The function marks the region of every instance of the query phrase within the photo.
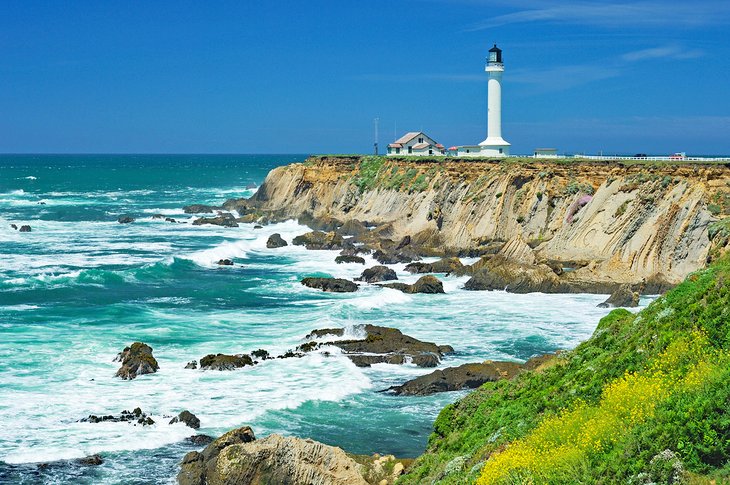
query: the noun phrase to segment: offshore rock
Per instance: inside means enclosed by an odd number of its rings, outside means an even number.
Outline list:
[[[231,266],[234,264],[232,260],[228,259],[220,259],[217,263],[217,265],[227,266]]]
[[[380,286],[396,289],[409,294],[421,293],[430,294],[441,294],[445,293],[442,282],[432,275],[427,275],[418,279],[414,284],[396,283],[387,283]]]
[[[373,253],[373,258],[382,264],[388,264],[409,263],[420,259],[417,253],[413,250],[409,248],[391,251],[377,250]]]
[[[153,350],[150,346],[141,342],[134,342],[131,346],[127,347],[116,356],[115,361],[121,361],[122,365],[114,376],[127,380],[133,379],[140,375],[155,373],[160,367],[152,354]]]
[[[405,270],[413,274],[430,273],[441,273],[452,274],[459,276],[467,274],[468,268],[462,264],[459,258],[455,257],[448,258],[444,258],[432,263],[414,262],[406,265]]]
[[[77,422],[87,422],[96,424],[102,422],[129,422],[135,425],[139,424],[143,426],[153,425],[155,422],[146,413],[142,412],[141,408],[137,407],[133,411],[123,410],[119,416],[107,415],[90,415],[86,418],[82,418]]]
[[[232,355],[220,354],[210,354],[200,359],[200,370],[214,370],[223,371],[234,370],[249,365],[254,365],[253,361],[249,355],[245,354]]]
[[[126,224],[134,222],[136,220],[132,217],[127,215],[123,215],[118,217],[117,222],[121,224]],[[22,232],[22,227],[21,230]]]
[[[339,264],[346,263],[365,264],[364,258],[358,256],[350,255],[340,255],[335,258],[335,262]]]
[[[301,284],[311,288],[320,289],[325,292],[335,292],[339,293],[348,292],[354,292],[358,290],[358,285],[355,283],[345,279],[337,278],[325,278],[310,277],[302,279]]]
[[[623,285],[613,292],[607,300],[598,305],[599,308],[624,307],[637,307],[639,303],[639,293],[634,291],[630,285]]]
[[[294,437],[284,437],[274,434],[260,440],[254,438],[249,427],[229,432],[206,447],[201,453],[195,452],[188,453],[183,460],[178,478],[179,485],[267,485],[271,484],[286,485],[368,485],[360,473],[361,467],[339,448],[328,446],[312,440],[306,440]]]
[[[183,209],[184,213],[190,214],[213,213],[223,208],[218,206],[213,206],[201,204],[191,204],[193,205],[184,206]]]
[[[192,225],[206,225],[204,224],[217,225],[223,227],[239,227],[238,224],[232,214],[228,213],[219,213],[219,215],[215,217],[209,218],[200,218],[193,221]]]
[[[523,371],[523,364],[511,362],[497,362],[487,361],[483,363],[472,363],[436,371],[426,375],[418,377],[398,386],[393,386],[385,390],[398,395],[405,395],[422,396],[429,395],[434,393],[476,388],[487,382],[491,382],[501,379],[510,379]]]
[[[351,359],[358,367],[368,367],[376,363],[404,364],[409,361],[421,367],[436,367],[445,353],[453,352],[453,348],[447,345],[440,346],[430,342],[424,342],[403,334],[399,329],[377,326],[368,324],[355,329],[365,332],[365,337],[361,339],[343,340],[327,342],[320,344],[339,347],[347,357]],[[330,335],[340,336],[344,335],[344,329],[322,329],[314,331],[307,335],[307,339],[321,338]]]
[[[293,245],[304,246],[310,250],[338,250],[342,249],[344,240],[340,234],[333,232],[312,231],[295,237],[292,242]]]
[[[267,248],[278,248],[288,246],[288,243],[283,239],[279,233],[273,233],[268,239],[266,245]]]
[[[397,276],[394,270],[385,266],[379,265],[364,270],[360,277],[356,280],[361,281],[369,283],[374,283],[376,282],[398,280]]]
[[[170,420],[169,424],[174,424],[179,422],[183,423],[189,427],[195,429],[199,429],[201,425],[200,420],[192,413],[186,410],[184,410],[177,416]]]
[[[19,232],[31,232],[32,230],[30,225],[21,225],[19,229]]]

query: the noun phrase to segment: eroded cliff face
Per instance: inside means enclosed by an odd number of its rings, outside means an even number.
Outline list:
[[[378,157],[313,157],[303,163],[289,165],[272,170],[252,200],[263,211],[279,218],[310,216],[321,219],[333,218],[343,221],[355,219],[373,224],[392,224],[391,238],[396,239],[409,234],[425,245],[447,254],[481,247],[491,242],[521,239],[529,244],[538,260],[557,261],[578,268],[571,277],[577,280],[632,282],[657,278],[677,284],[689,273],[705,265],[713,248],[707,229],[730,215],[730,168],[723,165],[667,165],[534,161],[419,161]]]

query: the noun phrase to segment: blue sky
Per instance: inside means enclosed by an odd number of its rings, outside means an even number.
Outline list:
[[[486,78],[483,59],[494,41],[504,50],[503,135],[513,146],[512,153],[526,153],[541,145],[567,152],[730,154],[730,2],[723,0],[606,2],[602,1],[474,0],[211,2],[163,1],[62,1],[4,0],[0,5],[0,152],[209,153],[359,153],[372,151],[374,117],[379,117],[381,147],[405,131],[422,130],[446,145],[479,143],[486,133]]]

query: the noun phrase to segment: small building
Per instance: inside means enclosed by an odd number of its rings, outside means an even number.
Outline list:
[[[391,156],[400,155],[423,156],[429,156],[444,155],[445,151],[444,146],[434,140],[423,132],[408,132],[399,139],[388,145],[387,155]]]
[[[535,148],[533,158],[558,158],[558,150],[555,148]]]

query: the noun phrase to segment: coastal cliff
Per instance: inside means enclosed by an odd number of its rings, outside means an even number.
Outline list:
[[[233,210],[251,203],[273,219],[297,218],[345,221],[355,219],[373,225],[388,225],[388,235],[395,240],[409,235],[434,255],[476,255],[490,243],[523,240],[532,248],[538,261],[552,261],[574,270],[569,278],[576,281],[637,284],[643,281],[661,281],[673,285],[712,259],[728,243],[721,226],[730,213],[730,168],[724,165],[597,162],[576,161],[423,159],[358,156],[320,156],[272,170],[251,200],[229,201],[226,207]]]

